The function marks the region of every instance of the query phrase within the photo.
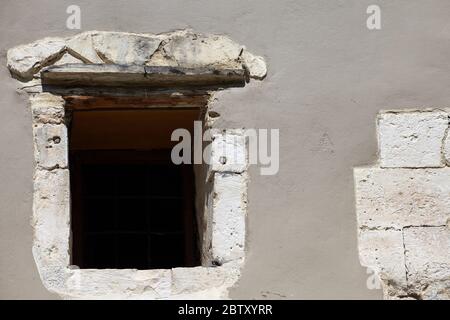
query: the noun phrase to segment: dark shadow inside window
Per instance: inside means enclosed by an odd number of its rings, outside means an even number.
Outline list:
[[[70,162],[72,205],[72,264],[85,268],[101,269],[106,268],[121,269],[125,268],[144,269],[152,269],[195,266],[199,264],[194,204],[194,181],[193,166],[188,164],[174,165],[170,158],[170,149],[162,149],[136,150],[132,149],[104,150],[93,149],[89,150],[70,149]],[[73,123],[71,133],[71,141],[74,133]]]

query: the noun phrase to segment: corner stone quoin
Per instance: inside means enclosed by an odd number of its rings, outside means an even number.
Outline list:
[[[449,136],[449,109],[421,109],[381,111],[378,117],[377,130],[379,150],[379,161],[376,165],[354,168],[354,179],[358,232],[359,254],[361,264],[374,270],[380,279],[385,299],[450,299],[450,196]]]

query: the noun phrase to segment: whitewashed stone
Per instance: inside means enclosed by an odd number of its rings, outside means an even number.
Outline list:
[[[219,264],[240,258],[244,256],[245,244],[245,225],[247,202],[247,196],[246,192],[247,186],[247,174],[214,173],[213,197],[212,202],[213,209],[212,226],[212,237],[211,252],[213,261]]]
[[[379,114],[378,121],[378,138],[379,146],[380,166],[388,168],[405,167],[405,168],[434,167],[440,167],[444,166],[441,150],[443,146],[443,141],[448,125],[448,113],[441,111],[418,111],[416,112],[387,112]]]
[[[246,139],[242,130],[228,130],[226,131],[215,131],[211,132],[211,157],[210,162],[212,171],[223,172],[231,172],[240,173],[244,171],[248,168],[248,161],[246,143]]]
[[[65,125],[61,124],[56,125],[50,124],[36,124],[33,129],[35,152],[35,160],[38,167],[46,169],[63,168],[68,168],[68,150],[67,129]]]
[[[393,228],[400,229],[407,226],[421,226],[428,225],[433,226],[444,225],[450,217],[450,168],[426,169],[382,169],[374,167],[362,167],[354,169],[356,208],[359,227],[376,228]]]
[[[439,227],[413,227],[404,229],[404,236],[406,256],[406,263],[408,271],[408,278],[410,282],[414,282],[418,284],[426,284],[438,281],[450,281],[450,228],[447,226]]]
[[[43,67],[54,62],[57,58],[63,54],[66,48],[65,40],[58,38],[46,38],[26,45],[22,45],[8,50],[7,55],[7,65],[9,69],[21,79],[31,80],[34,74],[38,72]]]
[[[394,282],[396,286],[406,286],[406,270],[404,260],[404,252],[402,231],[392,230],[364,230],[359,232],[358,242],[360,262],[362,266],[369,267],[378,275],[384,284],[388,281]]]
[[[70,54],[77,58],[86,63],[101,64],[103,62],[97,54],[93,46],[92,36],[93,32],[86,32],[67,39],[67,49]]]
[[[93,34],[93,41],[94,49],[104,62],[118,64],[134,64],[141,65],[145,64],[158,48],[161,42],[160,37],[148,35],[141,35],[124,33],[106,32]]]
[[[261,80],[262,78],[263,80],[267,73],[267,67],[264,58],[260,56],[256,56],[245,50],[244,50],[242,54],[242,60],[245,66],[249,72],[250,77]]]
[[[228,68],[239,66],[238,60],[241,53],[242,47],[227,37],[218,35],[208,36],[193,34],[184,35],[172,38],[163,48],[166,55],[178,63],[179,66],[184,67],[199,67],[212,66]]]

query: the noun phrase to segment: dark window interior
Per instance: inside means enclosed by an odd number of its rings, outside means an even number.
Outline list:
[[[130,268],[143,269],[166,268],[196,265],[192,192],[193,185],[192,168],[188,165],[177,166],[153,157],[152,152],[142,153],[136,160],[136,152],[121,152],[89,151],[72,154],[73,221],[72,225],[73,233],[74,264],[82,268]],[[116,157],[114,161],[107,161],[110,156]],[[117,158],[119,152],[122,156]]]
[[[192,165],[174,165],[170,159],[170,148],[146,150],[79,150],[70,150],[71,191],[72,195],[72,263],[82,268],[110,268],[119,269],[124,268],[147,269],[199,266],[194,208],[194,178]],[[123,133],[127,129],[121,128]]]

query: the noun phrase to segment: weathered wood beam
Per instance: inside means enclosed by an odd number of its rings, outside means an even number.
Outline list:
[[[206,106],[209,96],[207,95],[175,95],[161,94],[144,97],[113,97],[91,96],[76,96],[78,95],[63,96],[65,102],[65,108],[69,110],[93,110],[116,109],[142,109],[163,107],[176,108],[200,108]]]
[[[245,86],[247,76],[245,70],[241,69],[220,69],[188,68],[161,66],[149,66],[102,64],[67,64],[63,65],[46,67],[41,72],[42,85],[47,85],[63,87],[74,87],[78,86],[87,87],[134,87],[163,89],[184,88],[216,88],[239,87]]]
[[[151,97],[163,94],[168,95],[176,95],[181,94],[187,96],[209,95],[211,90],[218,89],[216,88],[161,88],[123,87],[87,86],[68,87],[53,85],[40,85],[27,88],[27,92],[31,94],[46,92],[50,92],[57,95],[64,96],[93,96],[116,97]]]

